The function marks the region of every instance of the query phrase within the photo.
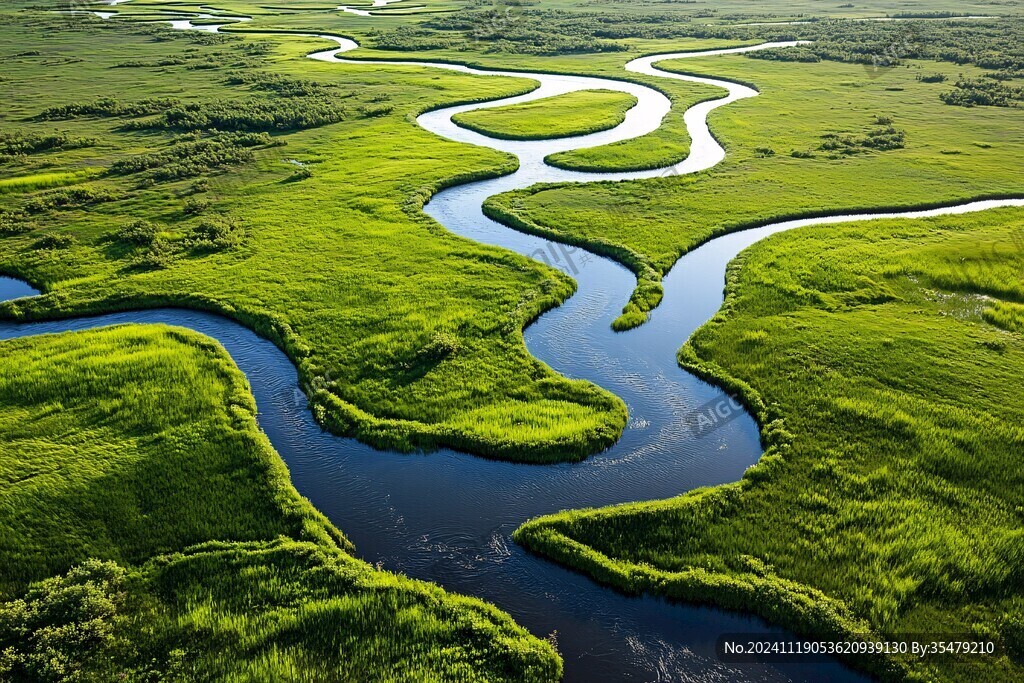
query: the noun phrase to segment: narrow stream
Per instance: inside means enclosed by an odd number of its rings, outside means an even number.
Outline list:
[[[424,210],[452,232],[527,255],[551,254],[544,260],[567,270],[580,284],[577,294],[530,326],[524,334],[530,352],[563,374],[596,382],[626,400],[630,410],[630,424],[616,446],[581,463],[539,466],[495,462],[446,450],[420,456],[375,451],[357,442],[328,435],[316,425],[299,390],[295,367],[274,345],[232,321],[208,314],[172,308],[30,324],[0,323],[0,339],[126,323],[167,323],[190,328],[219,340],[248,377],[258,404],[260,424],[289,467],[296,487],[354,541],[360,558],[495,603],[538,636],[556,631],[568,681],[856,681],[865,679],[836,663],[796,665],[722,665],[713,654],[719,634],[783,632],[753,617],[647,597],[627,597],[599,586],[587,578],[530,555],[510,541],[511,531],[531,517],[564,509],[670,497],[699,486],[735,481],[761,455],[757,426],[745,411],[710,434],[697,436],[688,425],[695,409],[712,401],[729,401],[724,393],[681,370],[674,361],[677,347],[721,306],[725,265],[742,249],[772,233],[806,225],[867,219],[873,216],[837,217],[783,223],[721,237],[684,256],[665,279],[665,299],[646,325],[626,333],[612,333],[610,326],[635,285],[633,274],[613,261],[509,229],[484,217],[480,207],[486,196],[540,182],[613,180],[692,172],[716,165],[725,154],[707,129],[706,115],[715,108],[758,93],[746,86],[658,71],[654,61],[694,55],[687,53],[634,60],[626,69],[722,87],[723,98],[691,107],[685,119],[693,141],[691,157],[672,169],[618,174],[573,173],[544,165],[544,154],[631,138],[656,129],[670,106],[666,97],[651,88],[609,79],[524,73],[513,74],[540,81],[541,87],[525,96],[433,111],[418,118],[420,125],[444,137],[507,151],[520,157],[520,170],[505,177],[452,187],[433,197]],[[619,127],[591,135],[537,143],[495,140],[453,125],[452,114],[589,88],[615,89],[636,95],[638,103]],[[346,38],[321,36],[337,42],[340,48],[309,55],[314,59],[362,64],[375,62],[341,59],[338,54],[358,46]],[[972,211],[1024,202],[1014,200],[903,214],[908,217]],[[23,283],[0,278],[0,299],[29,295]],[[453,65],[412,62],[407,64],[488,75],[500,73]],[[721,55],[758,48],[704,52]]]

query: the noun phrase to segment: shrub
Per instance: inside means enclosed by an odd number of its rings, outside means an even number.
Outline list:
[[[326,95],[334,87],[310,80],[290,78],[282,75],[257,71],[241,71],[230,73],[226,82],[230,85],[248,85],[253,89],[272,93],[282,97],[305,97]]]
[[[157,238],[158,230],[153,224],[141,219],[137,219],[127,223],[123,226],[114,234],[114,238],[119,241],[135,247],[146,247],[152,245]]]
[[[187,60],[179,58],[163,58],[155,60],[129,60],[116,64],[114,68],[129,68],[152,67],[162,67],[177,66],[186,64]]]
[[[241,228],[235,223],[223,217],[203,219],[190,231],[187,242],[192,248],[202,250],[221,250],[238,246],[241,242],[243,235]]]
[[[161,128],[186,131],[201,131],[210,130],[244,132],[292,131],[322,126],[343,121],[346,113],[336,98],[321,96],[287,98],[264,98],[241,101],[221,101],[209,103],[190,103],[169,109],[156,121],[141,121],[130,126],[136,128]]]
[[[0,237],[5,237],[23,234],[30,231],[34,227],[28,221],[24,213],[18,212],[4,211],[0,213]]]
[[[889,117],[879,116],[874,119],[877,127],[870,130],[862,136],[829,134],[822,136],[823,141],[818,150],[835,152],[841,155],[851,155],[873,150],[878,151],[887,151],[905,148],[905,132],[891,125],[892,119]]]
[[[385,116],[393,112],[394,108],[392,105],[387,105],[371,106],[367,105],[359,108],[359,111],[362,117],[367,118],[372,118]]]
[[[33,244],[33,248],[40,250],[67,249],[74,244],[75,240],[73,236],[65,234],[53,234],[44,236],[38,240]]]
[[[961,78],[955,84],[955,89],[944,93],[940,96],[943,102],[950,105],[961,106],[981,106],[1014,107],[1020,106],[1024,99],[1024,87],[1008,86],[992,79],[977,79]]]
[[[0,157],[60,150],[67,150],[93,146],[97,143],[96,138],[74,137],[65,132],[55,131],[49,134],[27,134],[19,132],[0,134]]]
[[[176,105],[179,101],[169,98],[153,98],[127,103],[123,103],[113,98],[108,97],[85,103],[77,103],[62,105],[46,109],[37,116],[37,120],[64,120],[87,116],[100,117],[137,117],[157,114]]]
[[[83,187],[48,191],[30,200],[25,207],[25,211],[30,214],[36,214],[55,209],[74,209],[93,204],[113,200],[114,196],[110,191]]]
[[[186,215],[198,215],[205,212],[210,206],[209,200],[192,197],[185,201],[183,209],[183,213]]]
[[[428,362],[438,362],[444,359],[458,354],[462,350],[461,340],[455,335],[449,332],[437,331],[431,337],[428,343],[420,349],[417,355],[417,360]]]
[[[1024,615],[1019,614],[1007,615],[1004,618],[1000,628],[1000,635],[1007,652],[1012,658],[1018,661],[1024,661]]]
[[[173,251],[168,243],[164,240],[157,238],[150,244],[146,250],[135,255],[130,262],[130,268],[134,270],[147,271],[165,269],[170,266],[173,258]]]
[[[251,160],[253,156],[249,148],[269,144],[273,141],[266,133],[232,133],[218,135],[205,139],[178,143],[161,152],[139,155],[115,162],[110,169],[112,174],[125,175],[151,170],[150,179],[155,181],[172,180],[199,175],[220,167],[239,164]]]
[[[748,53],[747,56],[753,58],[767,60],[787,62],[815,63],[821,61],[821,58],[811,50],[803,47],[794,47],[790,48],[774,49]]]
[[[62,576],[48,579],[32,586],[24,598],[0,605],[0,676],[5,680],[58,681],[74,681],[90,659],[114,642],[114,621],[125,600],[125,571],[114,563],[91,560]]]

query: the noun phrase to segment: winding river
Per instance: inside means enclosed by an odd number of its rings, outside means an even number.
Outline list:
[[[753,617],[648,597],[629,597],[601,587],[585,577],[528,554],[509,540],[511,532],[526,519],[558,510],[671,497],[698,486],[734,481],[761,456],[757,425],[745,412],[701,438],[691,431],[687,417],[705,403],[728,400],[724,393],[679,369],[674,356],[681,343],[720,308],[726,264],[744,248],[773,233],[803,226],[883,216],[839,216],[781,223],[717,238],[682,258],[665,279],[665,298],[648,323],[627,333],[613,333],[610,326],[636,283],[633,274],[613,261],[507,228],[483,216],[480,206],[488,196],[540,182],[614,180],[694,172],[712,167],[726,156],[707,128],[706,115],[716,108],[758,93],[740,84],[663,72],[654,67],[658,60],[735,53],[766,46],[641,58],[625,66],[632,71],[721,87],[723,97],[691,107],[684,117],[693,140],[691,156],[673,168],[633,173],[597,174],[558,170],[543,163],[545,154],[632,138],[657,129],[669,108],[668,99],[654,89],[614,79],[489,71],[448,64],[404,63],[481,75],[518,75],[541,82],[530,94],[480,104],[452,107],[421,115],[418,124],[440,136],[517,154],[521,163],[515,174],[445,189],[431,199],[424,210],[453,233],[539,258],[568,272],[578,281],[579,291],[563,305],[546,313],[524,332],[530,352],[566,376],[592,380],[626,400],[631,422],[614,448],[579,463],[538,466],[497,462],[446,450],[421,456],[374,451],[361,443],[324,433],[315,423],[299,390],[296,368],[278,348],[235,322],[209,314],[173,308],[28,324],[0,322],[0,339],[129,323],[166,323],[189,328],[219,340],[248,378],[258,405],[260,424],[289,467],[296,487],[346,533],[365,560],[495,603],[538,636],[556,631],[568,681],[857,681],[865,679],[836,663],[805,665],[724,665],[714,658],[715,639],[724,632],[764,633],[781,631]],[[450,117],[462,111],[521,102],[592,87],[632,93],[639,101],[617,128],[591,135],[541,142],[496,140],[455,126]],[[319,36],[337,42],[338,48],[309,55],[321,61],[397,65],[393,62],[345,60],[338,55],[358,46],[344,37]],[[1022,199],[892,215],[917,217],[1024,204]],[[34,294],[25,284],[0,277],[0,300]],[[181,19],[177,28],[201,28]]]

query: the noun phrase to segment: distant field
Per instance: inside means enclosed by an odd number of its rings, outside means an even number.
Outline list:
[[[489,199],[489,213],[516,224],[608,252],[600,242],[619,245],[634,256],[629,266],[641,275],[641,285],[653,286],[681,255],[717,234],[798,216],[882,208],[932,205],[989,196],[1024,195],[1019,159],[1024,155],[1024,108],[945,106],[938,97],[950,85],[918,81],[921,74],[942,73],[955,80],[958,73],[981,73],[972,67],[935,62],[916,62],[875,75],[860,65],[831,62],[792,63],[729,56],[661,62],[658,67],[734,79],[757,86],[762,94],[715,111],[709,123],[730,156],[714,170],[699,175],[596,185],[541,186]],[[881,149],[857,145],[891,129],[902,135],[901,148]],[[644,314],[631,317],[632,325],[644,321]],[[839,149],[826,149],[838,139]]]
[[[856,664],[901,680],[1019,680],[1024,649],[1024,599],[1020,594],[1024,540],[1019,492],[1024,484],[1020,453],[1024,447],[1024,399],[1018,389],[1024,366],[1024,338],[993,312],[1024,302],[1024,211],[1007,209],[960,217],[812,227],[777,235],[745,251],[730,269],[726,307],[681,350],[680,363],[740,394],[759,420],[767,452],[738,484],[696,491],[665,501],[562,513],[529,522],[515,536],[525,546],[618,587],[750,610],[796,630],[820,635],[870,631],[882,635],[937,633],[972,635],[997,640],[1009,652],[982,665],[901,660],[896,664],[859,657]]]
[[[455,115],[453,119],[458,125],[498,138],[520,140],[538,140],[588,134],[613,128],[624,120],[626,112],[636,104],[636,98],[625,93],[606,90],[591,90],[575,92],[516,105],[478,110]]]

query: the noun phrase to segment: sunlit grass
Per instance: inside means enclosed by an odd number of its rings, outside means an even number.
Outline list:
[[[560,676],[560,661],[549,644],[528,635],[506,615],[478,600],[450,595],[438,587],[380,571],[351,557],[345,537],[292,488],[285,466],[255,423],[255,405],[244,377],[217,344],[194,333],[164,326],[124,327],[0,342],[0,598],[0,647],[5,653],[0,670],[5,680],[119,680],[147,674],[222,681],[317,680],[379,680],[554,681]],[[124,576],[104,590],[100,576]],[[26,588],[72,569],[69,576]]]
[[[623,403],[590,385],[565,381],[528,355],[520,332],[527,322],[571,293],[573,283],[560,273],[528,259],[453,236],[422,214],[420,204],[449,182],[508,172],[515,161],[495,151],[442,141],[415,125],[414,116],[430,107],[528,92],[535,84],[523,79],[474,77],[415,68],[327,64],[305,59],[305,54],[325,44],[315,39],[259,37],[265,48],[252,48],[254,38],[221,38],[170,31],[155,38],[128,23],[82,20],[88,28],[71,31],[62,20],[34,16],[27,26],[5,23],[10,40],[41,53],[5,62],[5,113],[18,130],[48,130],[54,123],[33,121],[42,110],[111,95],[123,104],[161,97],[224,108],[266,94],[245,83],[229,83],[238,69],[316,81],[347,111],[342,122],[275,136],[278,145],[256,149],[254,161],[210,171],[203,177],[148,185],[139,174],[101,178],[95,186],[109,194],[105,201],[27,215],[24,232],[0,237],[0,269],[40,285],[48,294],[3,312],[20,319],[159,305],[195,307],[227,314],[284,347],[310,386],[324,424],[377,445],[409,450],[452,446],[494,457],[522,460],[580,459],[608,445],[626,424]],[[71,133],[100,140],[96,147],[60,153],[60,167],[73,172],[168,149],[175,131],[125,129],[125,119],[84,117],[60,122]],[[186,247],[198,224],[212,218],[237,226],[237,248],[197,252]],[[139,218],[153,224],[166,255],[150,259],[109,237]],[[525,430],[506,419],[507,430],[480,421],[535,402],[544,406],[548,428]],[[20,177],[39,174],[58,157],[39,153],[1,165],[0,170]],[[426,353],[437,334],[457,339],[457,351],[436,358]],[[59,248],[38,249],[43,235],[71,235]],[[71,68],[47,68],[48,62],[86,57]],[[18,211],[30,199],[19,195],[3,208]],[[186,62],[156,65],[169,58]]]
[[[1012,648],[1021,613],[1021,488],[1024,484],[1024,400],[1019,389],[1024,373],[1024,341],[1016,325],[1024,296],[1024,254],[1013,239],[1024,223],[1020,208],[964,216],[806,228],[778,235],[745,251],[731,268],[725,309],[691,339],[680,354],[682,364],[742,395],[761,423],[767,452],[740,484],[697,492],[667,501],[561,514],[531,522],[516,532],[519,542],[615,585],[750,610],[795,629],[820,635],[869,630],[884,636],[905,633],[960,633],[986,637]],[[1011,657],[999,656],[985,664],[962,668],[948,663],[902,661],[896,666],[930,680],[1013,680],[1022,673]],[[891,665],[858,657],[854,663],[880,672]]]
[[[455,115],[452,119],[459,125],[494,137],[518,140],[548,139],[588,134],[612,128],[624,120],[626,112],[637,103],[636,97],[625,93],[606,90],[585,90],[537,100],[523,104],[477,110]]]
[[[660,62],[660,68],[741,81],[758,87],[760,95],[716,110],[709,119],[712,132],[727,150],[727,159],[711,171],[696,175],[602,184],[540,186],[488,199],[489,214],[516,225],[607,254],[625,263],[638,274],[641,287],[653,287],[681,256],[716,235],[793,217],[941,204],[992,196],[1024,196],[1020,159],[1024,152],[1024,109],[946,106],[938,98],[943,85],[916,80],[921,73],[940,72],[955,78],[958,73],[983,73],[973,67],[934,62],[918,62],[870,76],[863,66],[831,62],[787,63],[727,56]],[[905,132],[906,148],[842,156],[822,149],[827,135],[861,135],[883,120]],[[644,322],[647,310],[661,298],[635,294],[641,313],[630,317],[634,324]],[[952,146],[961,153],[947,154]]]
[[[0,179],[0,194],[20,192],[26,192],[76,183],[85,179],[91,174],[85,170],[75,172],[62,172],[40,173],[24,176]]]

